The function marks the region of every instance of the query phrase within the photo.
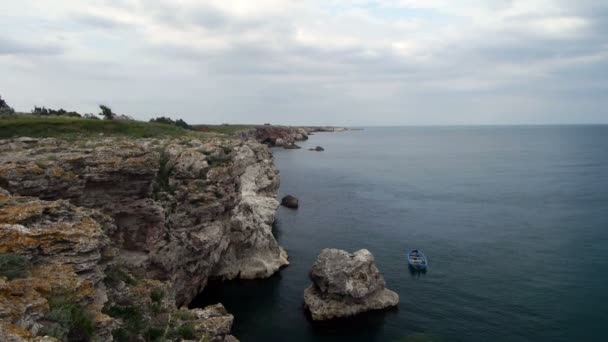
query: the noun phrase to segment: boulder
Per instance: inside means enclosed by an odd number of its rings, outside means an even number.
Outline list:
[[[286,145],[285,140],[281,138],[277,138],[274,143],[274,146],[284,146]]]
[[[295,144],[289,144],[284,146],[284,149],[300,149],[301,147]]]
[[[281,205],[282,205],[289,208],[296,209],[299,207],[299,202],[297,198],[291,195],[286,195],[288,196],[283,197],[281,201]]]
[[[375,264],[374,256],[367,250],[363,249],[351,254],[343,250],[335,249],[323,249],[319,255],[309,274],[313,284],[304,291],[304,305],[310,312],[313,320],[324,320],[355,315],[366,311],[383,309],[396,306],[400,300],[397,293],[385,288],[385,281]]]

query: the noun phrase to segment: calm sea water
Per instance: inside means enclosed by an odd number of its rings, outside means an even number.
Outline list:
[[[302,150],[274,150],[275,158],[281,173],[281,195],[292,194],[300,198],[300,210],[279,209],[276,231],[279,241],[289,252],[291,265],[269,280],[212,284],[194,303],[200,305],[221,301],[236,316],[233,333],[244,341],[608,341],[608,311],[608,126],[440,127],[376,128],[340,133],[318,133],[305,143]],[[310,321],[302,308],[302,292],[309,285],[308,272],[320,250],[327,246],[353,251],[365,247],[373,253],[389,287],[400,295],[399,309],[319,325]],[[410,248],[422,248],[429,258],[430,270],[418,277],[408,271],[405,253]],[[320,153],[305,150],[316,145],[324,146],[327,151]]]

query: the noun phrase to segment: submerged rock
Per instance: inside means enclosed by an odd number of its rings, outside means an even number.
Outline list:
[[[285,144],[284,149],[300,149],[301,147],[295,144],[288,144],[290,145],[286,145]]]
[[[283,197],[281,203],[283,206],[293,209],[297,209],[299,206],[299,200],[295,197],[291,195],[286,195],[288,196]]]
[[[323,249],[319,255],[309,274],[313,284],[304,291],[304,305],[310,312],[313,320],[324,320],[355,315],[366,311],[383,309],[397,305],[399,301],[398,294],[385,288],[385,281],[382,275],[376,267],[373,255],[367,250],[363,249],[351,254],[343,250],[335,249]]]

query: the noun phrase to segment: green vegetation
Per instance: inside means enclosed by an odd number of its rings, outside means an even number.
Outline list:
[[[0,95],[0,116],[7,115],[12,115],[15,113],[14,109],[9,106],[2,98]]]
[[[183,339],[187,339],[189,340],[195,338],[195,331],[193,326],[191,323],[188,323],[184,324],[178,328],[178,332],[179,336]]]
[[[134,306],[113,306],[103,312],[114,318],[119,318],[123,321],[123,325],[119,328],[113,331],[114,340],[120,342],[125,342],[137,340],[137,337],[140,336],[146,325],[142,313]]]
[[[250,129],[256,127],[253,125],[192,125],[193,129],[198,131],[216,133],[230,135],[234,134],[238,132]]]
[[[150,296],[153,303],[160,303],[164,297],[165,294],[164,294],[163,290],[159,289],[153,289]]]
[[[58,116],[79,117],[83,117],[80,114],[74,111],[69,112],[61,108],[58,110],[56,110],[44,107],[37,107],[36,105],[32,111],[33,116],[34,115],[47,116],[51,115]]]
[[[46,170],[48,166],[42,161],[41,160],[37,160],[33,163],[35,163],[35,165],[44,170],[45,168]]]
[[[44,333],[55,337],[63,341],[89,341],[94,331],[94,327],[92,315],[79,305],[73,296],[68,294],[56,294],[48,299],[50,311],[46,318],[53,323],[46,327]]]
[[[27,260],[24,256],[8,253],[6,254],[0,254],[0,276],[4,276],[11,280],[19,278],[24,278],[28,276],[27,270],[29,265]]]
[[[157,196],[161,192],[168,192],[172,193],[173,191],[170,185],[169,180],[171,174],[173,170],[173,166],[169,164],[169,153],[165,150],[164,146],[160,151],[159,168],[153,190],[153,196]]]
[[[114,119],[116,115],[113,113],[110,107],[103,105],[99,105],[101,111],[100,115],[104,117],[105,120],[112,120]]]
[[[157,342],[166,341],[165,337],[164,339],[165,330],[162,328],[154,327],[150,327],[144,335],[146,341]]]
[[[0,138],[8,138],[21,136],[34,137],[54,137],[71,138],[103,135],[108,136],[123,136],[136,138],[157,137],[178,137],[196,133],[174,126],[161,124],[132,121],[110,120],[95,120],[80,118],[44,116],[21,115],[17,116],[5,117],[0,119]]]
[[[164,291],[161,289],[156,288],[154,289],[153,289],[150,295],[151,300],[152,302],[150,307],[153,313],[160,313],[162,310],[162,301],[165,295]]]
[[[150,120],[149,122],[154,123],[160,123],[165,124],[172,125],[183,128],[184,129],[192,130],[193,128],[183,120],[179,119],[175,121],[172,119],[168,117],[161,116]]]

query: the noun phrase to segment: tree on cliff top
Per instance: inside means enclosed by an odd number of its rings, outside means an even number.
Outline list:
[[[101,111],[100,115],[104,117],[104,119],[109,120],[113,120],[115,117],[116,116],[112,111],[110,107],[103,105],[99,105]]]
[[[1,96],[0,97],[0,115],[10,115],[14,114],[14,110],[3,100]]]

